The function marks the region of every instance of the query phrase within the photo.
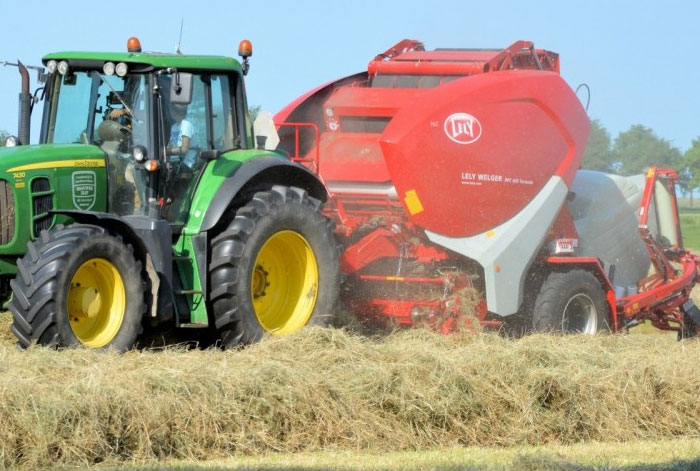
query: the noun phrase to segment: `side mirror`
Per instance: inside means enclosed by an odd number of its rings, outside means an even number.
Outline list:
[[[190,104],[192,100],[193,80],[193,75],[189,73],[182,73],[176,71],[171,82],[170,89],[170,104],[182,104],[186,105]]]
[[[204,150],[200,152],[200,158],[201,158],[208,161],[215,160],[220,156],[220,151],[215,149],[210,149],[212,150]]]

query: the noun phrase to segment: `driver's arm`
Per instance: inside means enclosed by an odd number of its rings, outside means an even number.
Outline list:
[[[182,145],[178,147],[168,147],[168,155],[177,155],[181,156],[185,155],[189,151],[190,143],[190,137],[182,135]]]

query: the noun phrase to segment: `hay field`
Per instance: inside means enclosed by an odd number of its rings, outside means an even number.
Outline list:
[[[19,352],[4,334],[0,345],[0,468],[147,464],[158,460],[195,461],[279,453],[360,451],[374,453],[472,446],[506,447],[526,445],[561,445],[599,441],[700,439],[700,408],[696,399],[700,386],[700,341],[677,342],[668,336],[615,336],[579,337],[533,336],[516,341],[482,333],[444,337],[419,329],[397,333],[381,339],[369,339],[330,329],[310,329],[296,335],[273,339],[240,351],[194,350],[135,351],[125,354],[71,350],[57,352],[41,348]],[[0,329],[4,332],[10,322],[4,313]]]
[[[681,223],[684,246],[696,252],[700,252],[700,209],[696,208],[681,208],[679,212],[680,222]]]

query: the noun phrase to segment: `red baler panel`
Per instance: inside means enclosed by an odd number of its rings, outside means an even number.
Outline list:
[[[378,139],[379,134],[348,134],[327,132],[321,135],[320,154],[320,173],[325,181],[377,182],[388,182],[390,178]]]
[[[385,88],[345,87],[336,90],[326,102],[323,107],[333,109],[335,116],[370,116],[391,117],[400,109],[411,103],[424,94],[427,90],[419,89]]]
[[[487,231],[510,219],[527,205],[554,174],[560,175],[569,186],[580,163],[588,136],[589,121],[578,99],[558,74],[549,72],[514,70],[467,77],[436,88],[419,100],[397,113],[382,135],[381,144],[389,174],[414,223],[432,231],[454,237],[464,237]]]

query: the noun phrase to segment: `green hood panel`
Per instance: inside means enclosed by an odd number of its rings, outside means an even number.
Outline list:
[[[0,258],[13,262],[26,251],[27,242],[38,237],[41,230],[52,227],[56,224],[64,224],[72,222],[67,216],[49,213],[52,209],[105,211],[107,207],[107,171],[105,154],[99,147],[82,144],[47,144],[43,145],[21,146],[9,148],[0,148],[0,179],[3,183],[3,188],[10,193],[8,205],[14,213],[14,234],[7,244],[0,246]],[[0,276],[7,275],[8,270],[0,268]],[[40,180],[38,186],[33,183]]]
[[[68,167],[82,167],[89,168],[106,166],[104,154],[100,148],[96,146],[80,144],[44,144],[42,145],[20,146],[9,148],[0,148],[0,174],[45,169]]]

